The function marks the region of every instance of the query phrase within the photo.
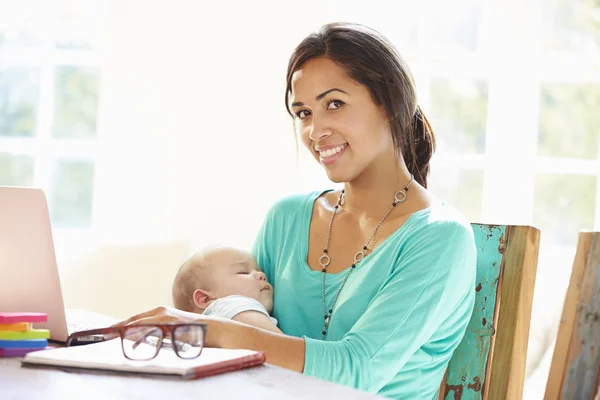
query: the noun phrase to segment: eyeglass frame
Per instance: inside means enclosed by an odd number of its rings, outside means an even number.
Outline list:
[[[174,342],[174,332],[176,328],[183,326],[191,326],[200,327],[202,330],[203,338],[206,338],[207,324],[203,323],[168,323],[164,324],[136,324],[117,326],[80,331],[72,333],[67,339],[65,347],[70,347],[74,339],[80,337],[107,334],[114,334],[113,338],[120,337],[121,341],[121,347],[123,355],[128,359],[134,361],[148,361],[153,359],[157,356],[161,349],[165,338],[171,338]],[[159,343],[157,343],[157,349],[153,357],[142,360],[129,357],[126,353],[123,340],[124,340],[125,332],[131,328],[149,328],[147,327],[159,328],[162,332],[162,337]],[[182,357],[179,353],[178,346],[172,346],[176,354],[179,358],[187,360],[194,359],[200,356],[204,347],[204,339],[198,355],[191,357]]]

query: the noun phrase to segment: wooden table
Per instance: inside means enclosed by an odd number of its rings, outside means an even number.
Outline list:
[[[380,398],[373,395],[267,364],[261,366],[191,381],[93,373],[73,373],[51,368],[21,368],[21,358],[0,358],[0,400],[30,399],[59,400],[75,398],[88,399],[147,399],[151,398],[170,399],[249,399],[258,398],[262,400],[273,399],[346,399],[351,400]]]

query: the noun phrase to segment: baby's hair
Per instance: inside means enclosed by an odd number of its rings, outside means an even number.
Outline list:
[[[172,293],[174,306],[178,309],[186,311],[193,311],[196,307],[193,298],[193,294],[196,289],[201,289],[208,290],[207,280],[208,278],[204,258],[200,254],[196,253],[181,265],[175,277],[173,284]]]
[[[217,245],[210,245],[198,251],[181,265],[174,279],[172,290],[173,303],[176,308],[186,311],[198,311],[199,307],[195,304],[193,296],[196,289],[208,290],[212,290],[213,282],[212,275],[214,263],[213,256],[223,251],[240,251],[240,250],[229,246]]]

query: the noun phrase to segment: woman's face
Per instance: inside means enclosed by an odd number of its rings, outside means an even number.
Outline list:
[[[308,61],[292,75],[290,102],[295,122],[296,133],[300,134],[303,143],[324,168],[330,180],[334,182],[351,182],[369,168],[375,168],[376,162],[394,156],[393,144],[384,108],[375,104],[367,88],[351,79],[342,68],[327,58],[316,58]]]

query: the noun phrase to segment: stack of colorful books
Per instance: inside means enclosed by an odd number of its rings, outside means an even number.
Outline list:
[[[0,312],[0,357],[21,357],[30,352],[43,349],[47,347],[49,335],[49,330],[45,329],[32,329],[32,323],[43,323],[47,321],[47,314],[41,313],[13,312]]]

